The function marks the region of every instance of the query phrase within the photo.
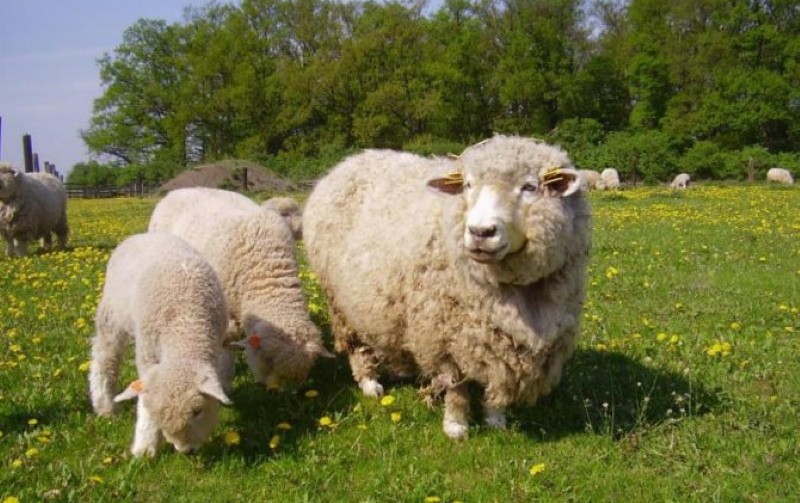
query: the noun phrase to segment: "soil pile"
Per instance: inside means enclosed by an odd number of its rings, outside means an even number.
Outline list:
[[[180,188],[195,187],[206,187],[242,191],[244,187],[244,170],[247,169],[247,191],[258,192],[289,192],[297,189],[294,184],[266,168],[253,162],[236,160],[226,160],[199,166],[186,170],[159,187],[159,191],[166,192]]]

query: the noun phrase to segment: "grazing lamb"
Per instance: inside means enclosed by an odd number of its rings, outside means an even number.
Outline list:
[[[261,208],[258,204],[238,193],[218,189],[189,188],[171,191],[157,204],[150,221],[149,231],[165,230],[181,237],[198,249],[210,262],[220,276],[229,306],[231,321],[230,336],[244,329],[245,338],[232,344],[244,349],[247,361],[257,381],[276,389],[289,381],[296,383],[304,381],[318,356],[332,356],[322,345],[321,334],[310,318],[306,299],[299,279],[294,237],[286,221],[275,211]]]
[[[390,151],[367,151],[344,160],[316,185],[304,209],[304,234],[309,260],[328,296],[336,349],[348,353],[354,378],[366,395],[381,396],[378,374],[417,371],[432,382],[426,390],[430,397],[445,395],[444,433],[455,439],[468,437],[468,380],[484,387],[484,406],[487,423],[496,428],[505,426],[504,409],[515,402],[531,403],[550,392],[560,379],[562,367],[575,348],[584,293],[591,220],[589,206],[579,189],[580,177],[562,150],[527,138],[498,136],[466,149],[457,160],[431,159]]]
[[[103,294],[96,313],[96,335],[93,339],[89,378],[91,402],[96,413],[103,416],[113,414],[115,402],[138,397],[136,426],[132,450],[133,456],[154,455],[165,437],[182,454],[196,449],[207,439],[217,422],[219,404],[231,404],[223,389],[216,364],[227,326],[227,313],[221,284],[209,263],[186,242],[165,232],[133,235],[119,245],[109,260]],[[135,344],[137,379],[114,398],[115,389],[126,344],[132,340]]]
[[[766,178],[768,182],[772,182],[781,184],[786,185],[792,185],[794,182],[792,175],[789,171],[783,168],[772,168],[768,170]]]
[[[598,183],[601,179],[600,173],[594,170],[585,169],[577,170],[581,180],[581,189],[585,191],[596,189]]]
[[[616,169],[612,168],[607,168],[602,171],[600,175],[600,179],[596,183],[596,188],[602,190],[606,190],[615,189],[619,188],[620,184],[619,174]]]
[[[44,249],[50,249],[52,242],[51,232],[57,235],[59,246],[63,248],[67,242],[68,228],[66,211],[67,195],[62,183],[55,176],[45,173],[24,173],[15,169],[8,163],[0,162],[0,233],[7,243],[7,253],[10,257],[27,255],[27,242],[41,238]]]
[[[690,176],[686,173],[680,173],[675,177],[670,186],[671,188],[676,189],[685,189],[689,187],[690,183]]]
[[[302,239],[302,212],[300,207],[295,199],[288,197],[275,197],[267,200],[262,203],[262,207],[269,208],[279,213],[287,222],[296,240]]]

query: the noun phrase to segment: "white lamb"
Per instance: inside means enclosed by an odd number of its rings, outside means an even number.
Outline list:
[[[60,248],[65,246],[68,234],[68,229],[66,209],[67,203],[67,195],[62,183],[55,176],[45,173],[24,173],[13,168],[11,164],[0,161],[0,233],[7,243],[7,253],[10,257],[27,255],[27,242],[41,238],[43,249],[50,249],[52,242],[52,234],[56,234]]]
[[[685,189],[689,187],[690,183],[690,175],[686,173],[680,173],[675,177],[670,186],[671,188],[676,189]]]
[[[601,179],[600,173],[594,170],[582,169],[578,171],[581,181],[581,186],[582,190],[586,191],[596,189],[598,183]]]
[[[612,168],[607,168],[602,171],[600,175],[600,179],[596,183],[596,188],[602,190],[606,190],[615,189],[619,188],[620,184],[620,180],[619,175],[616,169]]]
[[[378,374],[418,371],[432,382],[426,391],[432,397],[444,393],[445,409],[443,428],[448,437],[459,439],[468,436],[469,399],[467,381],[483,385],[486,420],[492,427],[505,427],[504,409],[513,403],[533,403],[559,383],[563,365],[575,347],[584,292],[591,223],[590,210],[581,190],[578,174],[562,150],[531,139],[498,136],[467,149],[457,160],[431,159],[390,151],[369,151],[347,158],[319,182],[307,202],[304,213],[304,232],[309,261],[327,292],[336,349],[348,353],[354,378],[366,395],[379,396],[384,392]]]
[[[209,263],[195,250],[181,239],[166,233],[151,233],[131,236],[119,245],[108,261],[105,285],[95,318],[96,335],[93,339],[89,378],[91,402],[97,414],[107,416],[114,412],[116,402],[138,397],[136,426],[132,452],[135,456],[154,455],[165,437],[179,452],[186,453],[198,448],[209,436],[217,422],[219,403],[230,405],[230,401],[224,392],[216,362],[221,350],[227,324],[227,312],[221,284]],[[134,341],[138,378],[114,398],[125,347],[129,341]]]
[[[792,185],[794,182],[792,175],[789,171],[783,168],[772,168],[768,170],[766,178],[768,182],[772,182],[785,185]]]
[[[262,208],[255,202],[238,193],[218,189],[189,188],[171,191],[157,204],[150,221],[150,231],[165,230],[181,237],[198,249],[210,262],[221,278],[230,311],[232,335],[243,329],[245,338],[232,344],[244,349],[247,361],[257,381],[271,388],[304,381],[318,356],[331,356],[322,344],[320,331],[310,319],[307,302],[299,279],[294,237],[286,221],[275,211]]]
[[[296,200],[290,197],[273,197],[263,202],[261,207],[269,208],[279,213],[287,222],[293,233],[296,240],[302,239],[302,212],[300,207]]]

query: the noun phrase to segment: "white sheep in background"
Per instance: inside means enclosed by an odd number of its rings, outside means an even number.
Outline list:
[[[217,365],[228,321],[224,295],[221,284],[209,263],[195,250],[181,239],[165,233],[151,233],[131,236],[118,246],[108,261],[105,285],[95,318],[96,335],[93,339],[89,378],[91,402],[96,413],[103,416],[113,414],[116,402],[138,397],[136,426],[132,452],[135,456],[154,455],[165,437],[180,452],[186,453],[197,448],[206,440],[217,423],[219,404],[229,405],[230,401],[224,392]],[[114,398],[114,395],[125,348],[129,341],[134,341],[138,378]]]
[[[293,233],[296,240],[302,239],[302,211],[296,200],[290,197],[273,197],[263,202],[262,207],[271,209],[279,213],[287,222]]]
[[[601,179],[600,173],[594,170],[585,169],[577,170],[581,180],[581,189],[585,191],[596,189],[598,183]]]
[[[670,186],[671,188],[676,189],[685,189],[689,187],[690,183],[690,175],[686,173],[680,173],[675,177]]]
[[[66,209],[67,203],[67,195],[62,183],[55,176],[45,173],[24,173],[13,168],[11,164],[0,161],[0,233],[7,243],[7,253],[10,257],[27,255],[27,242],[42,238],[43,249],[51,248],[53,232],[57,237],[59,245],[62,249],[67,242],[68,229]]]
[[[230,311],[232,333],[244,330],[245,338],[233,344],[245,350],[246,358],[257,382],[276,389],[289,382],[299,383],[305,380],[317,357],[332,355],[323,347],[320,331],[311,320],[299,277],[294,238],[286,221],[274,210],[261,208],[257,203],[238,193],[218,189],[188,188],[171,191],[157,205],[151,217],[149,230],[165,230],[185,239],[209,260],[221,279]]]
[[[789,171],[783,168],[772,168],[768,170],[766,178],[768,182],[772,182],[781,184],[786,185],[792,185],[794,182],[792,175]]]
[[[606,168],[601,172],[600,176],[600,180],[596,182],[596,188],[602,190],[617,189],[620,185],[620,180],[619,175],[616,169],[612,168]]]
[[[328,296],[336,350],[348,352],[353,376],[366,395],[381,396],[378,374],[418,371],[432,382],[426,391],[432,396],[445,394],[444,432],[453,439],[468,436],[469,401],[467,380],[483,385],[485,416],[490,427],[505,427],[504,409],[514,403],[533,403],[559,383],[563,365],[575,348],[584,293],[591,224],[590,208],[579,188],[581,180],[563,150],[526,138],[498,136],[467,149],[457,160],[431,159],[390,151],[368,151],[345,159],[317,184],[304,208],[304,236],[309,260]]]

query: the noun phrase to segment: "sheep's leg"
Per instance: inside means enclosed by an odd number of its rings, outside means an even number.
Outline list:
[[[91,358],[89,372],[89,380],[90,396],[93,408],[98,415],[105,416],[113,414],[115,407],[114,397],[121,363],[125,351],[124,334],[118,334],[105,324],[102,316],[98,316],[98,320],[96,328],[97,333],[92,342]]]
[[[64,249],[66,246],[67,239],[69,231],[69,228],[66,220],[62,220],[56,227],[55,232],[58,242],[59,248]]]
[[[443,429],[445,434],[452,439],[457,440],[468,438],[468,422],[470,401],[467,385],[462,383],[448,388],[445,394],[445,409],[443,423]]]
[[[231,349],[222,348],[217,356],[217,370],[221,383],[226,394],[230,395],[232,393],[233,385],[233,381],[235,374],[235,370],[236,354]]]
[[[144,401],[142,397],[137,398],[137,418],[136,422],[134,440],[131,451],[134,456],[138,457],[144,455],[151,457],[155,455],[158,449],[163,442],[163,436],[160,430],[153,420],[149,412],[144,405]]]
[[[361,346],[349,354],[349,360],[353,375],[364,395],[372,397],[379,397],[383,395],[384,391],[382,385],[377,381],[378,371],[377,360],[372,350],[366,346]]]
[[[45,250],[50,250],[52,247],[52,235],[50,231],[46,232],[42,238],[42,249]]]
[[[12,256],[23,257],[27,255],[27,241],[20,239],[13,239],[14,243],[13,248],[14,251]]]

